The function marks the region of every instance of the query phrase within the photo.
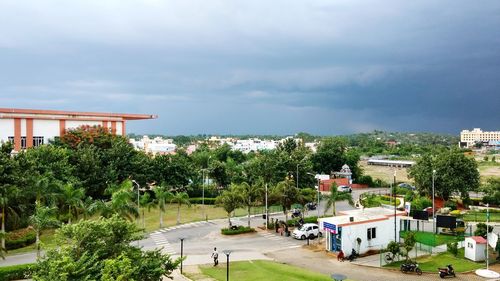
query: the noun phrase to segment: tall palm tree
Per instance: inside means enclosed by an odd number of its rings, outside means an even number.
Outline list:
[[[271,197],[274,202],[279,202],[283,209],[283,213],[285,214],[285,220],[288,221],[288,212],[293,204],[297,202],[299,198],[300,190],[296,188],[296,187],[293,181],[287,178],[283,181],[278,183],[276,186],[271,189]]]
[[[74,213],[78,219],[78,209],[82,207],[83,203],[84,191],[82,188],[75,188],[71,183],[61,186],[60,197],[63,202],[63,204],[67,206],[68,210],[68,223],[71,224]]]
[[[191,204],[189,200],[189,195],[185,192],[178,192],[174,194],[174,196],[170,199],[170,203],[176,203],[177,205],[177,224],[180,224],[180,209],[183,204],[190,206]]]
[[[35,208],[35,212],[29,219],[31,225],[34,229],[36,233],[36,239],[37,257],[40,258],[40,238],[42,231],[50,227],[57,226],[60,222],[55,218],[56,208],[43,206],[39,203],[37,203]]]
[[[156,205],[156,202],[153,200],[151,200],[151,197],[149,193],[144,193],[144,194],[140,196],[140,200],[139,201],[142,208],[142,222],[144,230],[146,228],[145,221],[145,210],[147,209],[149,214],[150,211],[152,210],[150,209]]]
[[[327,200],[325,210],[325,215],[331,206],[332,208],[332,212],[334,217],[336,214],[336,202],[339,201],[343,201],[347,200],[350,205],[353,206],[354,202],[351,193],[347,192],[338,192],[336,183],[333,183],[330,188],[330,193],[331,194],[327,195]]]
[[[15,209],[11,207],[11,201],[19,195],[19,189],[13,186],[9,185],[5,185],[0,188],[0,196],[1,218],[1,231],[2,235],[0,236],[1,244],[1,248],[5,250],[5,228],[6,216],[7,214],[17,216],[17,213]]]
[[[135,193],[131,191],[133,186],[131,180],[126,180],[119,185],[111,185],[106,192],[111,193],[111,200],[105,203],[105,207],[101,205],[101,213],[104,217],[108,216],[110,211],[119,215],[120,216],[129,220],[133,220],[133,218],[137,218],[139,215],[137,208],[137,204],[135,201]]]
[[[160,228],[163,228],[164,224],[163,223],[163,215],[166,210],[167,202],[168,202],[175,196],[169,190],[168,192],[166,185],[161,185],[161,186],[155,189],[154,190],[157,204],[158,204],[160,215]]]
[[[58,196],[58,192],[60,189],[60,185],[59,181],[55,180],[51,173],[47,173],[40,175],[36,176],[36,180],[34,182],[33,187],[36,198],[36,202],[41,203],[43,202],[46,205],[52,205],[51,202],[53,203],[54,199]]]
[[[249,183],[244,182],[242,183],[233,187],[241,194],[241,195],[243,199],[243,204],[247,209],[247,219],[248,227],[250,227],[250,217],[251,207],[256,205],[256,204],[261,197],[264,192],[264,188],[261,182],[257,182],[252,185],[247,184]]]
[[[231,227],[231,213],[239,207],[242,206],[244,199],[241,193],[232,186],[226,190],[222,192],[222,194],[217,197],[216,200],[216,205],[220,206],[227,212],[229,227]]]

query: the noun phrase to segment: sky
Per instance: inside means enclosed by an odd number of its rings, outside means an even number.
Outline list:
[[[291,134],[303,132],[320,135],[337,135],[377,130],[411,132],[436,132],[458,135],[462,129],[482,128],[486,130],[500,130],[500,1],[423,1],[320,0],[296,1],[140,0],[37,0],[30,1],[0,0],[0,107],[157,114],[159,119],[128,122],[127,131],[140,134]]]

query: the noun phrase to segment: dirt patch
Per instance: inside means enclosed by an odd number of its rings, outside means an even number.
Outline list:
[[[389,183],[393,181],[394,171],[395,168],[391,167],[372,165],[368,165],[366,161],[360,161],[359,164],[362,169],[365,175],[370,175],[374,180],[378,178],[385,181]],[[410,179],[408,177],[408,168],[396,168],[396,182],[410,182]]]

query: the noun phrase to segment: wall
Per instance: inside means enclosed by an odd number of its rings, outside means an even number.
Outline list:
[[[44,143],[46,144],[55,137],[60,135],[59,125],[59,121],[57,120],[33,120],[33,136],[44,136]]]
[[[0,141],[7,142],[9,136],[14,136],[14,123],[13,119],[0,119]]]

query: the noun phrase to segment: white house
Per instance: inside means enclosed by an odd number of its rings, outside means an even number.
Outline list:
[[[341,250],[348,256],[353,249],[362,254],[370,250],[378,250],[386,247],[389,242],[394,240],[394,234],[395,232],[399,241],[400,218],[406,214],[404,211],[396,211],[396,217],[393,209],[389,209],[381,207],[367,208],[348,211],[344,211],[338,216],[318,219],[320,228],[325,234],[326,242],[325,247],[327,251],[338,252]]]
[[[470,236],[472,237],[467,237],[464,242],[465,244],[465,252],[464,256],[469,259],[473,261],[484,261],[486,256],[486,252],[487,240],[480,236]]]

